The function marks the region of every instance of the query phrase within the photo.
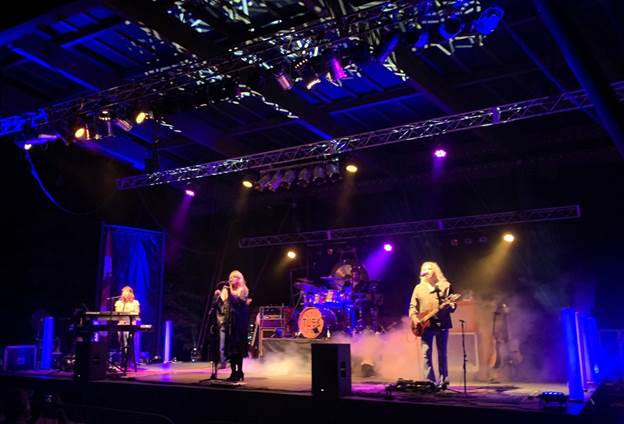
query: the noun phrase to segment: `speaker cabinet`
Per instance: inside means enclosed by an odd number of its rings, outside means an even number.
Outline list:
[[[76,352],[74,370],[74,380],[85,381],[100,380],[106,378],[106,374],[108,366],[108,350],[106,342],[85,341],[76,343]]]
[[[350,344],[318,343],[313,343],[311,347],[312,357],[312,392],[314,396],[328,398],[335,398],[350,395],[352,391],[351,380],[351,369]]]
[[[6,346],[4,353],[3,369],[10,372],[17,371],[35,369],[36,365],[37,349],[35,345],[19,345],[15,346]]]

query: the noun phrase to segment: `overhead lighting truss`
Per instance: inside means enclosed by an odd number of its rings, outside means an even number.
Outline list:
[[[188,180],[273,166],[279,166],[306,160],[329,158],[352,151],[431,137],[449,133],[502,124],[564,112],[592,107],[592,103],[583,89],[554,96],[544,97],[501,105],[464,113],[426,120],[375,131],[266,152],[147,174],[117,179],[117,189],[124,190]],[[611,84],[619,99],[624,101],[624,80]]]
[[[152,101],[165,98],[170,99],[217,80],[222,80],[250,68],[261,68],[270,69],[286,60],[291,61],[320,55],[322,50],[335,47],[356,40],[360,41],[384,28],[395,28],[400,31],[421,20],[431,19],[432,14],[441,20],[457,11],[457,2],[448,0],[415,2],[406,0],[394,2],[384,2],[341,17],[339,24],[335,18],[325,17],[270,35],[257,37],[233,46],[224,53],[211,58],[188,59],[174,65],[148,71],[141,77],[118,86],[82,97],[58,103],[31,113],[0,119],[0,136],[21,132],[25,129],[72,119],[79,113],[92,114],[102,110],[111,110],[116,106],[139,100]],[[469,0],[462,3],[461,9],[468,11],[480,7],[480,0]],[[420,7],[424,5],[436,5],[434,11],[429,7]],[[475,32],[474,37],[484,36]],[[467,4],[475,6],[466,9]]]
[[[321,230],[317,231],[242,238],[239,242],[239,248],[250,248],[282,245],[309,244],[343,241],[375,237],[387,237],[439,231],[472,229],[479,228],[535,222],[576,219],[582,217],[579,204],[559,207],[524,210],[458,217],[415,221],[371,226]]]

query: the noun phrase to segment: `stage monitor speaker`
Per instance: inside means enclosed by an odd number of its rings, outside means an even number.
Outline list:
[[[350,395],[352,391],[351,382],[351,369],[350,344],[322,343],[313,343],[311,347],[312,357],[312,392],[314,396],[328,398],[335,398]]]
[[[6,346],[4,353],[4,365],[3,367],[4,371],[18,371],[32,369],[36,369],[36,363],[37,347],[34,345],[16,345],[12,346]]]
[[[101,341],[95,342],[77,342],[74,369],[74,380],[85,381],[100,380],[106,378],[106,374],[108,366],[108,351],[107,344]]]

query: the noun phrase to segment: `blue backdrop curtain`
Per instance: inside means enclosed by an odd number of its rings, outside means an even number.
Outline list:
[[[106,298],[119,295],[122,287],[129,285],[134,289],[135,297],[140,303],[141,312],[140,316],[143,324],[152,324],[153,332],[141,334],[141,351],[147,352],[152,356],[161,352],[161,326],[163,295],[164,258],[165,250],[165,233],[137,228],[109,225],[103,225],[102,229],[100,249],[100,273],[97,303],[101,310],[111,310],[114,302]]]

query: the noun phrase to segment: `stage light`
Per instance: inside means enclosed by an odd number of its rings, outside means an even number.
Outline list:
[[[396,48],[400,40],[400,35],[397,31],[383,40],[376,49],[376,53],[375,57],[380,64],[383,64]]]
[[[85,123],[81,126],[76,128],[74,132],[74,135],[75,139],[80,140],[87,140],[91,139],[91,132],[89,128]]]
[[[151,113],[145,110],[141,110],[136,113],[133,118],[134,122],[139,125],[145,122],[145,120],[150,119],[152,117]]]
[[[287,253],[287,257],[290,259],[295,259],[296,257],[297,256],[295,251],[293,250],[289,250]]]
[[[510,243],[514,242],[515,238],[515,237],[513,234],[509,233],[505,233],[503,237],[503,240],[508,243]]]
[[[458,239],[454,238],[450,240],[450,245],[454,247],[455,247],[459,246],[459,242],[460,243]]]
[[[321,184],[325,182],[325,171],[323,167],[324,166],[318,165],[314,167],[313,171],[313,175],[312,182],[317,185]]]
[[[473,241],[472,238],[471,238],[468,237],[463,240],[464,245],[472,245]]]
[[[410,27],[406,33],[406,43],[413,49],[423,48],[428,44],[429,40],[429,31],[417,24]]]
[[[302,168],[299,172],[299,173],[297,181],[297,185],[304,188],[308,186],[309,186],[311,179],[311,173],[309,169],[310,168]]]
[[[486,236],[482,235],[483,236],[480,236],[478,240],[479,242],[479,243],[483,244],[487,243],[488,239]]]
[[[345,168],[347,172],[351,173],[355,173],[358,171],[358,167],[354,164],[347,164]]]
[[[383,245],[383,249],[387,252],[389,252],[393,251],[393,245],[390,243],[386,243]]]
[[[256,190],[260,191],[261,192],[265,190],[266,190],[269,185],[271,178],[271,176],[269,172],[262,174],[261,175],[258,181],[256,181],[255,186]]]
[[[23,148],[25,148],[23,149],[27,151],[30,150],[32,148],[32,144],[26,143],[27,144],[24,144]]]
[[[281,171],[277,171],[273,176],[270,181],[269,185],[269,189],[274,192],[277,191],[281,184],[283,177],[282,173]]]
[[[244,180],[243,179],[242,184],[244,187],[249,189],[253,187],[253,183],[249,180]]]
[[[280,188],[283,189],[290,189],[290,188],[296,177],[295,172],[293,169],[289,169],[284,172],[282,180],[280,184]]]
[[[445,19],[440,25],[439,30],[440,35],[446,40],[449,40],[455,37],[463,30],[464,26],[464,22],[459,15],[452,15]]]
[[[194,191],[190,189],[186,189],[185,192],[186,196],[193,197],[195,196],[195,192]]]
[[[437,158],[444,158],[448,155],[447,154],[446,150],[442,149],[436,149],[434,152],[434,156]]]
[[[476,31],[482,35],[486,36],[493,32],[498,26],[504,15],[503,9],[497,6],[493,6],[485,9],[481,13],[473,23],[473,26]]]
[[[292,89],[293,87],[292,81],[289,75],[283,70],[278,70],[274,75],[275,78],[278,84],[282,90],[287,91]]]
[[[337,82],[347,77],[347,74],[342,64],[338,53],[332,50],[327,50],[324,54],[326,61],[326,65],[328,69],[329,67],[329,72],[333,81]]]
[[[326,164],[326,174],[328,179],[332,182],[336,182],[342,178],[339,168],[338,164],[334,162]]]
[[[111,115],[109,111],[104,110],[99,113],[97,120],[97,133],[95,134],[95,138],[98,139],[105,137],[110,137],[113,135],[112,126],[112,120]]]

